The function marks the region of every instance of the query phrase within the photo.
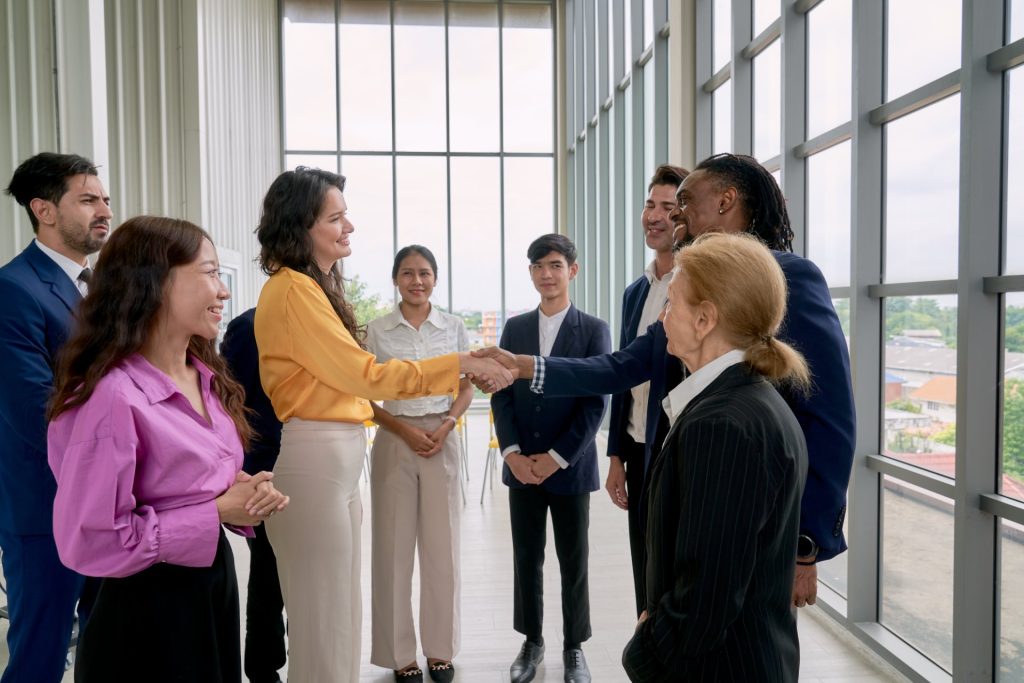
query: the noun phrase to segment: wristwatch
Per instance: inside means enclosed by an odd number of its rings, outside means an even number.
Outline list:
[[[809,536],[805,534],[800,534],[798,538],[797,552],[798,564],[808,565],[814,563],[819,550],[818,544]]]

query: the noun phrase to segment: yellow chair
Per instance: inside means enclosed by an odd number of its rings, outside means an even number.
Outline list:
[[[489,428],[490,438],[488,446],[488,450],[485,463],[484,476],[482,484],[480,502],[482,505],[485,492],[489,481],[492,491],[494,475],[497,469],[497,462],[500,457],[500,447],[495,432],[493,411],[489,411]]]
[[[369,481],[369,475],[371,466],[370,455],[377,426],[372,420],[367,420],[363,422],[366,435],[366,449],[364,453],[364,466],[363,471],[364,477],[364,481]]]

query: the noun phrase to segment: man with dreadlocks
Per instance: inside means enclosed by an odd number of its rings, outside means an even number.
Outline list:
[[[793,234],[782,193],[771,174],[750,156],[719,154],[702,161],[684,180],[677,194],[679,207],[673,215],[677,242],[681,248],[705,232],[751,233],[771,248],[787,279],[789,305],[778,337],[804,354],[812,373],[812,389],[803,393],[784,386],[779,388],[803,429],[808,449],[809,470],[801,504],[800,534],[797,551],[793,601],[797,607],[815,603],[817,586],[816,563],[833,557],[847,549],[842,530],[846,507],[846,493],[853,461],[855,421],[848,349],[824,278],[813,262],[792,253]],[[515,356],[521,378],[533,378],[531,389],[553,397],[616,393],[653,379],[650,401],[660,401],[671,389],[657,370],[664,367],[665,333],[661,322],[657,322],[620,352],[580,359]],[[488,349],[477,353],[497,356],[501,351]],[[512,356],[505,356],[502,361],[511,364]],[[648,604],[648,613],[658,606]]]

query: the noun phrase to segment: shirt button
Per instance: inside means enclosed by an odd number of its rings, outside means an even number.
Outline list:
[[[535,408],[535,412],[541,412],[541,408],[540,406],[536,406]]]
[[[539,438],[541,435],[540,433],[535,431],[533,434],[533,435],[535,438]]]

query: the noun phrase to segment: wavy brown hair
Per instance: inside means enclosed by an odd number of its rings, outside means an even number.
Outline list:
[[[52,420],[67,411],[85,403],[93,393],[98,383],[110,370],[127,357],[141,350],[155,329],[171,270],[191,263],[198,257],[203,240],[213,241],[204,230],[187,221],[162,217],[138,216],[127,221],[114,231],[99,256],[89,286],[89,293],[80,304],[73,333],[58,356],[54,391],[48,407],[47,419]],[[246,418],[243,388],[231,376],[224,361],[215,348],[215,341],[192,335],[187,351],[214,371],[212,387],[237,429],[244,445],[248,445],[252,433]]]
[[[286,267],[312,278],[324,292],[330,304],[344,326],[360,346],[364,347],[365,329],[359,325],[352,307],[345,298],[344,281],[338,263],[334,263],[328,272],[324,273],[315,261],[312,240],[309,233],[321,211],[328,192],[333,187],[344,193],[345,176],[321,169],[299,166],[294,170],[281,173],[270,186],[264,199],[260,222],[256,232],[261,248],[259,259],[262,270],[269,276]]]

